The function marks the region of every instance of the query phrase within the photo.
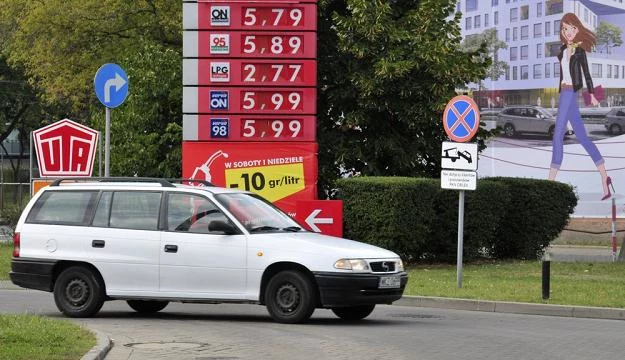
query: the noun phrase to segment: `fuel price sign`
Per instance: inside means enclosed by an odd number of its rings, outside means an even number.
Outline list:
[[[317,26],[317,6],[313,2],[308,4],[289,2],[274,1],[263,3],[259,1],[225,3],[212,3],[204,2],[183,4],[183,23],[186,29],[213,29],[227,26],[234,30],[269,30],[292,31],[315,31]]]
[[[184,127],[192,131],[185,131],[183,140],[188,141],[263,141],[314,142],[316,138],[315,116],[309,115],[297,115],[293,116],[281,115],[211,115],[204,114],[200,115],[183,115]]]
[[[210,87],[200,86],[202,87],[183,87],[183,112],[190,114],[224,112],[236,114],[298,114],[303,115],[307,114],[314,115],[316,111],[316,88],[274,88],[266,87],[256,88]]]
[[[187,31],[183,33],[183,57],[190,58],[225,57],[240,58],[279,58],[316,59],[316,33],[312,32],[262,32],[258,31],[252,32],[247,31],[235,32],[210,30],[212,31]]]
[[[183,85],[227,85],[223,82],[236,86],[316,86],[317,80],[317,71],[316,60],[270,60],[248,59],[183,59],[183,66]]]

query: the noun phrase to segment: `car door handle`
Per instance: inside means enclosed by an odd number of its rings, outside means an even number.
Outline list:
[[[167,252],[172,253],[176,253],[178,250],[178,246],[176,245],[165,245],[164,249],[166,253]]]
[[[92,247],[95,248],[104,248],[105,246],[105,241],[103,240],[92,240]]]

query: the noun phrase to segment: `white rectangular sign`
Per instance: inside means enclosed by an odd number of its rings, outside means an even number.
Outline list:
[[[441,173],[441,189],[464,190],[475,190],[477,182],[477,173],[474,171],[464,171],[442,170]]]
[[[476,143],[443,142],[442,147],[441,168],[445,169],[464,170],[469,170],[476,171],[478,163],[478,147]]]

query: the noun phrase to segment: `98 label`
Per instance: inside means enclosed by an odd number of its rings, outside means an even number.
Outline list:
[[[210,118],[210,138],[229,138],[229,119],[225,118]]]

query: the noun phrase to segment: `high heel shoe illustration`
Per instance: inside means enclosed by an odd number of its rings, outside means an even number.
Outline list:
[[[610,198],[613,191],[615,194],[615,190],[614,187],[612,183],[611,177],[608,176],[606,179],[606,186],[608,191],[607,194],[604,195],[601,200],[604,200]],[[610,189],[611,187],[612,191],[611,193]]]

